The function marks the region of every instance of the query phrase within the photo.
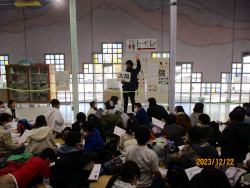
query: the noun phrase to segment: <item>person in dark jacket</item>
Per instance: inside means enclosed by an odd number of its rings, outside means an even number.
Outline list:
[[[215,164],[211,165],[206,164],[202,166],[203,170],[192,178],[190,182],[190,188],[214,188],[216,187],[231,188],[231,186],[227,177],[224,172],[221,171],[215,168]],[[192,147],[194,151],[198,154],[197,158],[200,159],[207,159],[216,160],[219,156],[217,151],[215,147],[211,146],[200,147],[198,146],[193,145]]]
[[[132,112],[134,112],[135,98],[135,91],[136,91],[138,87],[138,83],[137,76],[141,69],[140,58],[139,54],[136,55],[137,63],[137,68],[135,69],[133,69],[133,62],[130,60],[129,59],[126,63],[127,68],[126,71],[131,73],[131,75],[130,82],[125,82],[125,80],[122,80],[123,87],[122,85],[123,91],[124,105],[124,113],[127,113],[128,99],[129,96],[132,104]],[[127,92],[130,91],[132,92]]]
[[[176,117],[176,124],[180,125],[183,129],[184,131],[184,135],[182,136],[185,136],[191,126],[191,120],[187,114],[185,112],[182,106],[177,106],[175,107]]]
[[[200,123],[197,123],[197,126],[200,128],[202,136],[202,139],[206,140],[213,139],[214,139],[214,135],[212,127],[209,126],[210,122],[210,117],[206,114],[201,114],[200,116],[199,114],[198,121]]]
[[[136,114],[135,118],[137,121],[139,125],[146,125],[148,128],[150,125],[150,123],[149,118],[147,114],[147,113],[144,108],[143,109],[141,103],[135,103],[134,107],[135,109]]]
[[[246,154],[248,153],[248,146],[250,143],[250,124],[244,123],[244,118],[245,120],[244,114],[241,110],[237,109],[235,109],[231,112],[230,112],[229,116],[231,123],[229,126],[224,129],[221,135],[218,140],[219,144],[221,147],[221,157],[224,158],[233,158],[235,164],[240,163],[242,163],[245,158],[246,158]]]
[[[179,125],[176,124],[176,118],[174,114],[169,114],[166,120],[166,125],[165,123],[164,130],[163,128],[160,135],[163,136],[165,136],[172,141],[174,141],[176,149],[177,149],[177,147],[185,144],[182,138],[182,136],[184,132],[183,128]]]
[[[89,185],[88,181],[87,181],[90,174],[90,170],[82,170],[84,166],[88,163],[92,161],[96,161],[97,158],[98,160],[98,155],[95,153],[90,152],[86,153],[83,150],[83,138],[81,133],[79,132],[72,131],[66,136],[65,141],[66,144],[61,147],[58,152],[54,167],[52,171],[52,175],[50,179],[50,185],[54,188],[67,188],[72,187],[70,188],[88,187]]]
[[[77,121],[73,124],[72,125],[72,130],[75,131],[79,131],[79,133],[82,129],[82,127],[86,121],[86,116],[83,112],[79,112],[76,117]]]
[[[101,150],[103,148],[104,144],[104,143],[101,136],[99,131],[95,127],[94,121],[86,121],[83,127],[83,134],[85,139],[84,152],[97,152]]]
[[[147,113],[150,119],[150,121],[152,121],[152,117],[156,118],[156,119],[160,120],[164,119],[165,120],[167,118],[168,114],[164,107],[157,104],[155,98],[149,98],[148,100],[149,104],[149,108],[147,109]]]

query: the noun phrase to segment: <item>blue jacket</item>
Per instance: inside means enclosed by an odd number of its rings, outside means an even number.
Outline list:
[[[142,109],[141,109],[137,112],[135,117],[139,125],[145,125],[149,127],[150,123],[149,117],[148,117],[147,113],[143,107]]]
[[[87,136],[85,139],[84,152],[88,152],[99,151],[103,148],[104,144],[102,137],[100,136],[100,132],[95,127],[93,134]]]

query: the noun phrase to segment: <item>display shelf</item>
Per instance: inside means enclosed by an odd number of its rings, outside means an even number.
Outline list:
[[[56,97],[55,80],[55,72],[53,66],[41,64],[41,65],[28,66],[12,65],[6,65],[7,81],[7,85],[9,88],[13,88],[18,90],[8,90],[8,100],[12,99],[19,103],[25,102],[30,103],[49,103],[51,99]],[[23,90],[37,90],[37,92],[21,91]],[[43,89],[52,88],[49,90],[43,90]]]

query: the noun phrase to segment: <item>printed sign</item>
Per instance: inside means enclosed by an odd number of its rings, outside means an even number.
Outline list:
[[[157,39],[127,39],[126,41],[127,47],[127,51],[153,51],[157,50]]]
[[[122,71],[118,73],[117,76],[117,80],[120,81],[125,80],[125,82],[130,82],[131,73],[130,72]]]
[[[65,84],[67,84],[61,87],[59,87],[58,86],[57,91],[61,91],[70,90],[70,85],[66,83],[69,83],[70,82],[70,78],[69,73],[68,71],[56,71],[56,85],[59,86]]]

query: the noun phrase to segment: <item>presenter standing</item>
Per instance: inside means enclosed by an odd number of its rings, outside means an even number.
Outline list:
[[[129,96],[132,104],[132,112],[134,112],[135,98],[135,92],[138,88],[138,81],[137,76],[141,69],[140,58],[139,54],[137,54],[136,57],[137,65],[136,69],[133,69],[133,62],[130,60],[129,59],[126,63],[126,71],[131,73],[131,75],[130,82],[125,82],[125,80],[122,80],[123,87],[122,85],[123,90],[124,108],[124,113],[127,113],[128,99]]]

